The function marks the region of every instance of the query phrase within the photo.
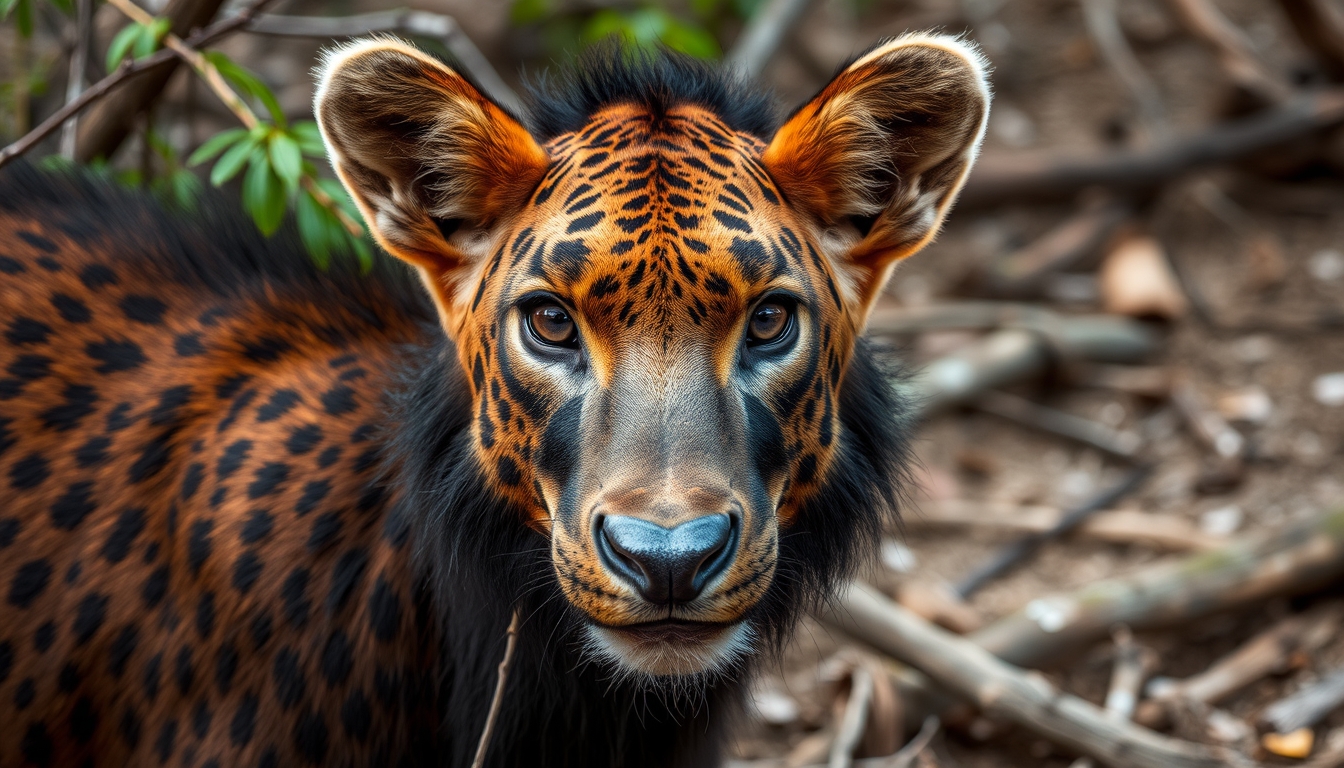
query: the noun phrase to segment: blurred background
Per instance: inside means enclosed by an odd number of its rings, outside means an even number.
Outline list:
[[[404,8],[376,0],[240,2],[217,0],[0,0],[0,164],[21,156],[54,168],[77,163],[190,211],[211,184],[244,206],[264,233],[295,225],[315,260],[380,258],[331,173],[311,121],[312,71],[322,46],[374,31],[403,35],[464,67],[503,104],[516,105],[523,80],[614,34],[635,47],[665,46],[757,75],[789,109],[816,92],[845,60],[884,37],[930,27],[974,39],[992,63],[995,98],[983,156],[941,238],[898,270],[869,327],[910,373],[897,384],[919,399],[917,488],[863,581],[869,590],[807,620],[780,662],[766,665],[730,755],[736,766],[1015,766],[1293,764],[1344,766],[1344,600],[1337,585],[1344,566],[1344,1],[1332,0],[425,0]],[[1108,710],[1116,733],[1071,717],[1071,696]]]

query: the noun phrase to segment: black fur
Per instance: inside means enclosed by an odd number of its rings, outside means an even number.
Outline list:
[[[718,65],[665,49],[656,53],[633,52],[613,43],[592,47],[579,56],[578,62],[557,75],[544,72],[533,77],[527,85],[529,128],[541,142],[581,128],[590,116],[604,106],[625,102],[639,103],[656,115],[681,102],[707,107],[733,129],[767,139],[777,129],[777,110],[772,96],[760,86],[722,64]]]

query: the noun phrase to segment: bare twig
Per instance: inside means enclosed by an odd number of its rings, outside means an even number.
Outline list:
[[[1095,448],[1113,457],[1125,460],[1134,460],[1142,446],[1142,440],[1136,433],[1117,431],[1105,425],[1061,411],[1034,403],[1024,398],[998,391],[988,391],[971,402],[975,408],[1036,430],[1055,435]]]
[[[515,607],[507,631],[507,638],[504,656],[498,667],[496,687],[490,705],[485,723],[472,764],[472,768],[482,768],[485,760],[501,706],[510,666],[516,645],[516,639],[521,612]]]
[[[1100,511],[1082,523],[1074,535],[1100,541],[1124,544],[1141,544],[1178,552],[1209,550],[1227,542],[1203,533],[1183,517],[1154,514],[1128,509]],[[906,528],[959,527],[972,527],[1021,532],[1044,532],[1056,526],[1064,512],[1056,508],[977,501],[947,500],[920,504],[918,509],[902,516]]]
[[[767,0],[758,10],[742,31],[736,43],[724,58],[730,65],[749,76],[759,75],[770,58],[779,47],[788,30],[798,19],[808,4],[810,0]]]
[[[1279,733],[1285,734],[1299,729],[1313,726],[1344,703],[1344,669],[1336,669],[1317,681],[1270,705],[1264,710],[1261,719]]]
[[[1152,472],[1153,466],[1149,464],[1141,464],[1131,469],[1119,483],[1101,492],[1064,514],[1055,526],[1044,532],[1028,535],[1003,548],[986,564],[973,572],[957,586],[957,592],[965,599],[987,583],[1015,567],[1046,542],[1056,539],[1074,530],[1091,514],[1109,507],[1138,488]]]
[[[86,64],[93,43],[92,36],[93,0],[77,0],[75,36],[70,62],[66,96],[67,103],[75,101],[84,89]],[[60,154],[68,160],[75,160],[77,130],[77,114],[63,126],[60,142]]]
[[[918,757],[930,744],[941,728],[941,720],[936,716],[928,716],[924,721],[915,737],[897,752],[890,756],[857,761],[857,768],[910,768]]]
[[[290,16],[271,14],[259,15],[246,26],[249,32],[265,35],[330,39],[356,37],[381,32],[394,32],[433,39],[441,43],[474,80],[499,102],[509,109],[519,113],[522,109],[522,99],[503,79],[453,17],[421,10],[395,9],[370,13],[339,17]]]
[[[1131,720],[1144,681],[1156,666],[1157,658],[1153,651],[1134,642],[1132,632],[1122,625],[1113,632],[1115,647],[1115,658],[1111,679],[1104,706],[1107,713],[1122,720]],[[1082,757],[1073,763],[1070,768],[1091,768],[1096,764],[1090,757]]]
[[[939,629],[927,623],[863,585],[856,583],[819,614],[824,622],[858,638],[929,676],[936,684],[996,716],[1015,723],[1040,736],[1118,768],[1217,768],[1255,764],[1230,750],[1173,740],[1109,715],[1091,703],[1056,689],[1040,676],[1013,667],[968,640]]]
[[[1169,4],[1192,34],[1204,41],[1215,50],[1220,65],[1234,85],[1263,105],[1280,102],[1289,97],[1290,92],[1286,85],[1272,75],[1254,53],[1245,35],[1209,0],[1167,0]]]
[[[1167,139],[1170,133],[1166,110],[1156,86],[1138,61],[1125,38],[1117,17],[1115,0],[1080,0],[1087,28],[1101,55],[1121,83],[1129,92],[1136,106],[1150,142]]]
[[[1243,454],[1246,446],[1245,438],[1234,428],[1208,403],[1200,395],[1186,374],[1176,378],[1171,394],[1171,399],[1197,438],[1218,455],[1226,459],[1238,458]]]
[[[872,674],[863,664],[855,664],[850,673],[850,690],[836,734],[831,746],[827,768],[850,768],[853,762],[853,754],[864,734],[874,690],[874,682]]]
[[[995,260],[985,275],[985,290],[993,296],[1008,298],[1030,298],[1039,295],[1046,279],[1060,270],[1067,269],[1094,254],[1115,230],[1132,215],[1131,206],[1106,196],[1092,196],[1078,212],[1021,249]]]
[[[959,197],[960,208],[1070,196],[1087,187],[1102,186],[1117,189],[1139,190],[1151,188],[1196,168],[1232,161],[1265,149],[1295,141],[1344,121],[1344,91],[1332,89],[1304,95],[1258,115],[1219,125],[1201,134],[1173,140],[1143,151],[1124,151],[1086,157],[1061,157],[1056,153],[1019,153],[1008,157],[988,155],[980,160]]]

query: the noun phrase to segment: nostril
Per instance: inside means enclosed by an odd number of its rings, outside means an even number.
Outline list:
[[[607,569],[632,586],[647,600],[660,605],[672,602],[688,602],[695,599],[709,582],[724,572],[734,558],[738,536],[737,517],[724,514],[702,516],[669,529],[638,518],[623,516],[600,516],[595,522],[595,541],[600,558]]]

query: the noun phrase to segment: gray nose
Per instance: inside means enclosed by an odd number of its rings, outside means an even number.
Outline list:
[[[732,561],[737,541],[735,519],[726,513],[699,517],[669,529],[639,518],[624,516],[601,516],[597,522],[596,543],[600,558],[609,571],[635,588],[644,599],[658,605],[689,602],[697,597],[708,582],[725,570]]]

